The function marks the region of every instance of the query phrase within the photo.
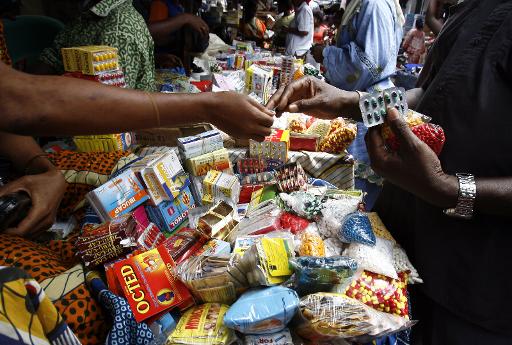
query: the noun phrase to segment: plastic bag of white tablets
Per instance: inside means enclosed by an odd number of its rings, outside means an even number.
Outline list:
[[[325,238],[333,238],[338,236],[338,232],[341,227],[343,219],[349,214],[357,211],[360,202],[360,198],[346,196],[348,197],[338,200],[330,199],[325,202],[321,211],[321,217],[317,220],[320,234]]]
[[[396,270],[393,263],[393,250],[394,244],[390,241],[377,237],[375,246],[371,247],[360,243],[351,243],[343,253],[344,256],[348,256],[356,260],[359,268],[369,271],[387,276],[394,279],[398,278]]]
[[[397,245],[395,245],[393,251],[393,263],[395,268],[397,272],[409,272],[408,277],[408,284],[414,284],[423,283],[423,281],[419,275],[418,271],[416,269],[412,264],[409,259],[404,249]]]
[[[326,257],[337,256],[341,255],[341,254],[343,250],[343,243],[337,238],[328,238],[324,240],[325,251],[325,255]]]

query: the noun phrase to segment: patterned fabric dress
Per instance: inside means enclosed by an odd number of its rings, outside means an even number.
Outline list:
[[[80,342],[69,328],[39,284],[22,270],[10,267],[0,267],[0,343],[5,345],[32,344],[73,345],[80,345]]]
[[[71,23],[55,38],[53,46],[44,50],[40,57],[42,61],[53,67],[60,74],[64,73],[60,49],[66,47],[93,45],[106,45],[118,48],[120,63],[125,75],[127,86],[131,88],[151,91],[155,90],[154,43],[143,18],[132,5],[132,0],[102,0],[88,11],[82,14],[78,19]]]

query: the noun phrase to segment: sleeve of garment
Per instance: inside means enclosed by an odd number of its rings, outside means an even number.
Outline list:
[[[499,72],[509,84],[510,85],[512,85],[512,39],[508,39],[510,40],[502,47],[506,50],[506,52],[503,57],[505,58],[501,59],[497,59],[497,65],[496,65]]]
[[[168,9],[166,4],[162,1],[158,0],[153,0],[150,7],[149,19],[149,23],[159,22],[168,18]]]
[[[390,63],[390,59],[395,59],[398,49],[396,39],[394,16],[391,8],[386,1],[376,0],[367,0],[363,5],[356,19],[356,39],[340,47],[331,46],[324,49],[323,53],[324,59],[323,63],[328,72],[328,77],[335,86],[351,90],[361,85],[372,85],[382,80],[382,70]]]
[[[501,28],[496,34],[496,40],[500,42],[499,45],[499,49],[494,50],[493,54],[489,54],[490,59],[491,63],[494,67],[498,75],[507,83],[509,87],[512,85],[512,20],[505,20]],[[512,17],[511,13],[508,18]]]
[[[298,31],[305,32],[309,32],[310,30],[314,30],[314,25],[312,26],[311,24],[313,21],[312,11],[310,9],[306,8],[299,12],[299,14],[297,20],[297,27]]]

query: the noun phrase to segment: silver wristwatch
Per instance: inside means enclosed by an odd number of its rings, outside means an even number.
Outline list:
[[[472,219],[474,210],[474,204],[476,196],[476,184],[474,176],[471,174],[455,174],[459,182],[459,190],[457,203],[455,208],[445,209],[444,213],[449,216],[468,220]]]

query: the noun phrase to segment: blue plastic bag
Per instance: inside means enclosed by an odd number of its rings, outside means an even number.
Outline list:
[[[295,291],[285,287],[279,286],[254,289],[243,294],[229,309],[224,317],[224,325],[229,328],[233,329],[245,334],[265,334],[277,332],[283,330],[297,312],[299,307],[299,297]]]
[[[358,243],[370,246],[375,246],[376,242],[376,237],[373,231],[371,223],[366,213],[360,212],[354,212],[347,215],[343,220],[341,224],[341,227],[338,233],[338,236],[341,241],[347,243]]]

